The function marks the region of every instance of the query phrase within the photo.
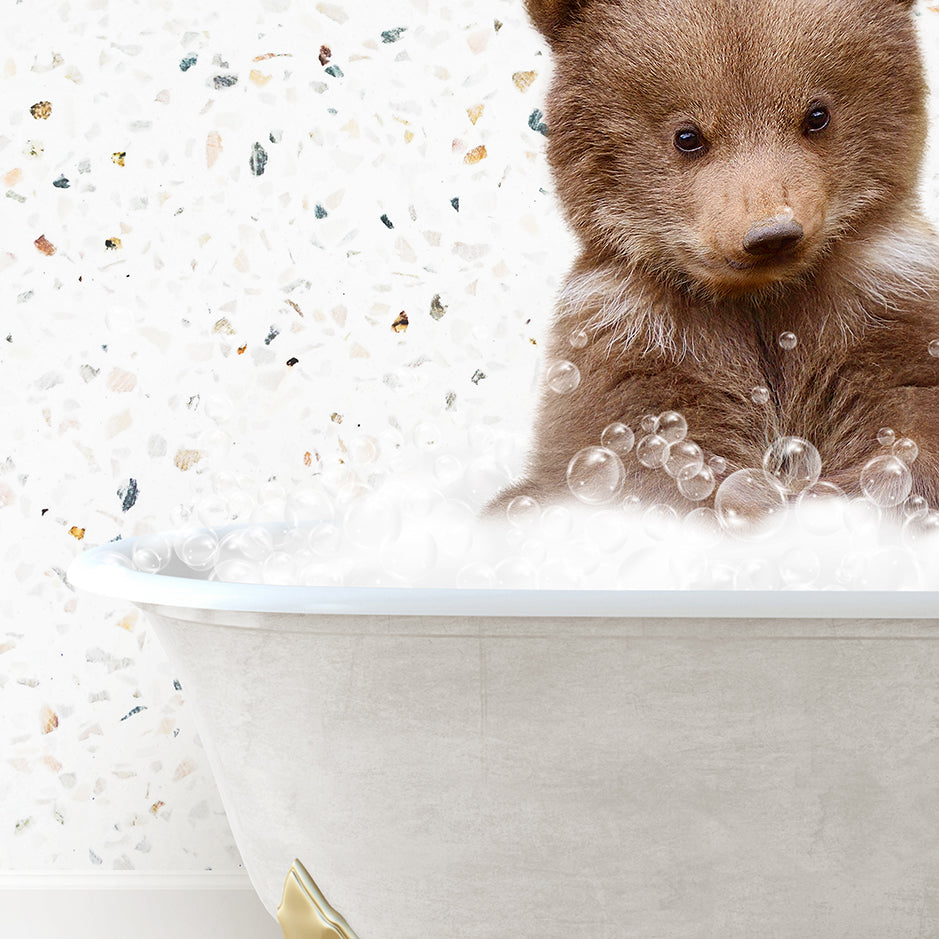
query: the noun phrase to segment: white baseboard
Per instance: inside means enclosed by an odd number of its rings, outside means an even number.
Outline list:
[[[53,871],[0,871],[0,936],[6,939],[103,939],[209,939],[283,939],[281,929],[262,906],[245,874],[208,872],[159,872],[113,871],[89,872]]]

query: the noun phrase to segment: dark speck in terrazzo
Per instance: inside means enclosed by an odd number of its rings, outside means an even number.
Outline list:
[[[118,496],[122,499],[122,511],[127,512],[135,504],[138,493],[137,481],[131,477],[125,486],[120,487],[117,492]]]
[[[64,175],[60,175],[58,178],[53,181],[53,187],[60,188],[64,189],[69,188],[70,184],[68,179]]]
[[[548,137],[549,130],[547,124],[543,122],[543,112],[539,109],[535,108],[532,112],[528,120],[528,124],[531,129]]]
[[[180,682],[176,679],[174,679],[173,684],[174,688],[177,692],[182,690],[182,686]]]
[[[387,44],[397,42],[401,37],[404,31],[406,31],[407,27],[397,27],[382,32],[381,35],[382,42]]]
[[[482,371],[477,369],[471,378],[471,380],[474,384],[478,385],[480,381],[486,378],[486,374]]]
[[[269,333],[264,341],[265,345],[269,345],[279,334],[279,330],[275,326],[271,326]]]
[[[191,54],[184,57],[179,64],[180,70],[184,72],[186,71],[197,63],[198,58],[197,54]]]
[[[325,45],[321,45],[319,52],[319,61],[322,66],[326,66],[330,60],[332,55],[331,49]]]
[[[136,714],[148,708],[145,706],[141,705],[135,707],[119,720],[123,721]]]
[[[455,211],[460,212],[460,202],[459,197],[455,197],[450,200],[451,204]]]
[[[385,226],[389,229],[393,229],[394,225],[387,215],[388,214],[382,214],[380,219]]]
[[[252,174],[256,176],[262,175],[265,170],[268,158],[267,152],[263,148],[260,143],[256,142],[253,147],[251,155],[249,159],[249,164]]]
[[[285,362],[288,367],[292,367],[299,363],[299,359],[295,357],[292,357]]]
[[[326,218],[328,215],[328,213],[324,206],[320,204],[316,204],[314,210],[315,218],[320,219]]]
[[[344,73],[342,71],[338,66],[334,65],[330,65],[325,68],[325,72],[332,77],[336,78],[340,78],[344,77]]]
[[[238,83],[238,75],[215,75],[212,80],[213,84],[216,89],[223,89],[232,87]]]
[[[431,317],[438,321],[440,319],[445,315],[447,307],[442,303],[440,295],[436,294],[431,301],[430,312]]]

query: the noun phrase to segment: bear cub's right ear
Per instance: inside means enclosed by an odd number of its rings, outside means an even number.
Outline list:
[[[531,20],[538,30],[552,43],[557,40],[563,28],[580,10],[586,6],[589,0],[525,0],[526,9]]]

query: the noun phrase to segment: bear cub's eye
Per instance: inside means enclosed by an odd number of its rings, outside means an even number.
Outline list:
[[[806,115],[803,122],[803,129],[806,134],[812,134],[824,130],[828,125],[830,121],[830,113],[827,107],[823,105],[813,105],[809,110]]]
[[[679,129],[674,136],[674,145],[679,151],[689,154],[698,154],[703,152],[706,148],[707,144],[701,132],[696,127],[685,127]]]

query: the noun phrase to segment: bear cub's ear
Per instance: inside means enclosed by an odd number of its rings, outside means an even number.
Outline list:
[[[589,0],[524,0],[527,12],[533,24],[550,42],[554,42],[558,37],[562,29],[574,16],[577,12],[586,6]]]

